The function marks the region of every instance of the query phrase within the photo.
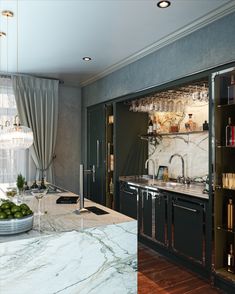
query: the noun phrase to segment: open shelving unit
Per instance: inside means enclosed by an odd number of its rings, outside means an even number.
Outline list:
[[[232,230],[227,228],[227,220],[228,216],[227,211],[227,207],[229,199],[232,199],[233,204],[235,204],[235,190],[226,188],[223,187],[222,178],[223,173],[235,173],[235,147],[231,146],[226,146],[226,126],[228,123],[228,118],[231,117],[232,125],[235,125],[235,103],[228,103],[228,87],[230,86],[231,76],[235,74],[234,68],[215,74],[213,84],[214,98],[214,126],[213,130],[214,138],[214,211],[214,248],[215,252],[214,263],[214,272],[216,276],[235,287],[235,274],[229,273],[227,270],[227,258],[229,251],[230,244],[232,244],[235,250],[235,226]]]

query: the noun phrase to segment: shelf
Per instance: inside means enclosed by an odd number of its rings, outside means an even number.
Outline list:
[[[230,106],[235,106],[235,103],[232,103],[228,104],[223,104],[217,105],[217,108],[226,108]]]
[[[218,145],[217,148],[221,148],[230,149],[235,149],[235,146],[230,146]]]
[[[235,234],[235,229],[232,230],[227,228],[225,225],[223,225],[215,227],[217,228],[217,230],[223,231],[227,233]]]
[[[143,135],[141,135],[141,137],[146,138],[158,138],[164,136],[169,136],[184,135],[197,134],[204,133],[208,133],[208,130],[201,131],[200,129],[200,131],[196,131],[184,132],[180,132],[164,133],[159,133],[151,135],[147,134]]]
[[[217,187],[214,189],[218,190],[222,190],[235,191],[235,189],[231,189],[222,187]]]
[[[227,268],[222,268],[215,270],[216,274],[220,275],[229,280],[233,280],[231,281],[235,282],[235,274],[230,273],[225,269]]]

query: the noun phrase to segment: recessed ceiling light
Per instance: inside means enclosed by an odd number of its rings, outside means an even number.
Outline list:
[[[159,1],[157,4],[158,7],[161,8],[166,8],[170,6],[171,4],[171,2],[169,1]]]
[[[91,61],[92,58],[87,56],[82,58],[84,61]]]

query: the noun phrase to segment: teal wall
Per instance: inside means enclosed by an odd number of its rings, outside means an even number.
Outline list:
[[[93,83],[82,88],[82,154],[83,162],[85,162],[86,154],[86,107],[116,98],[130,93],[134,93],[146,88],[157,86],[207,69],[216,67],[223,64],[231,62],[235,60],[235,13],[232,13],[166,46],[149,55],[118,70]]]

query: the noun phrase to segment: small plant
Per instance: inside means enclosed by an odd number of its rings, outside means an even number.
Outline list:
[[[22,190],[24,185],[25,179],[22,175],[21,172],[19,175],[18,173],[17,180],[17,188],[20,190]]]

